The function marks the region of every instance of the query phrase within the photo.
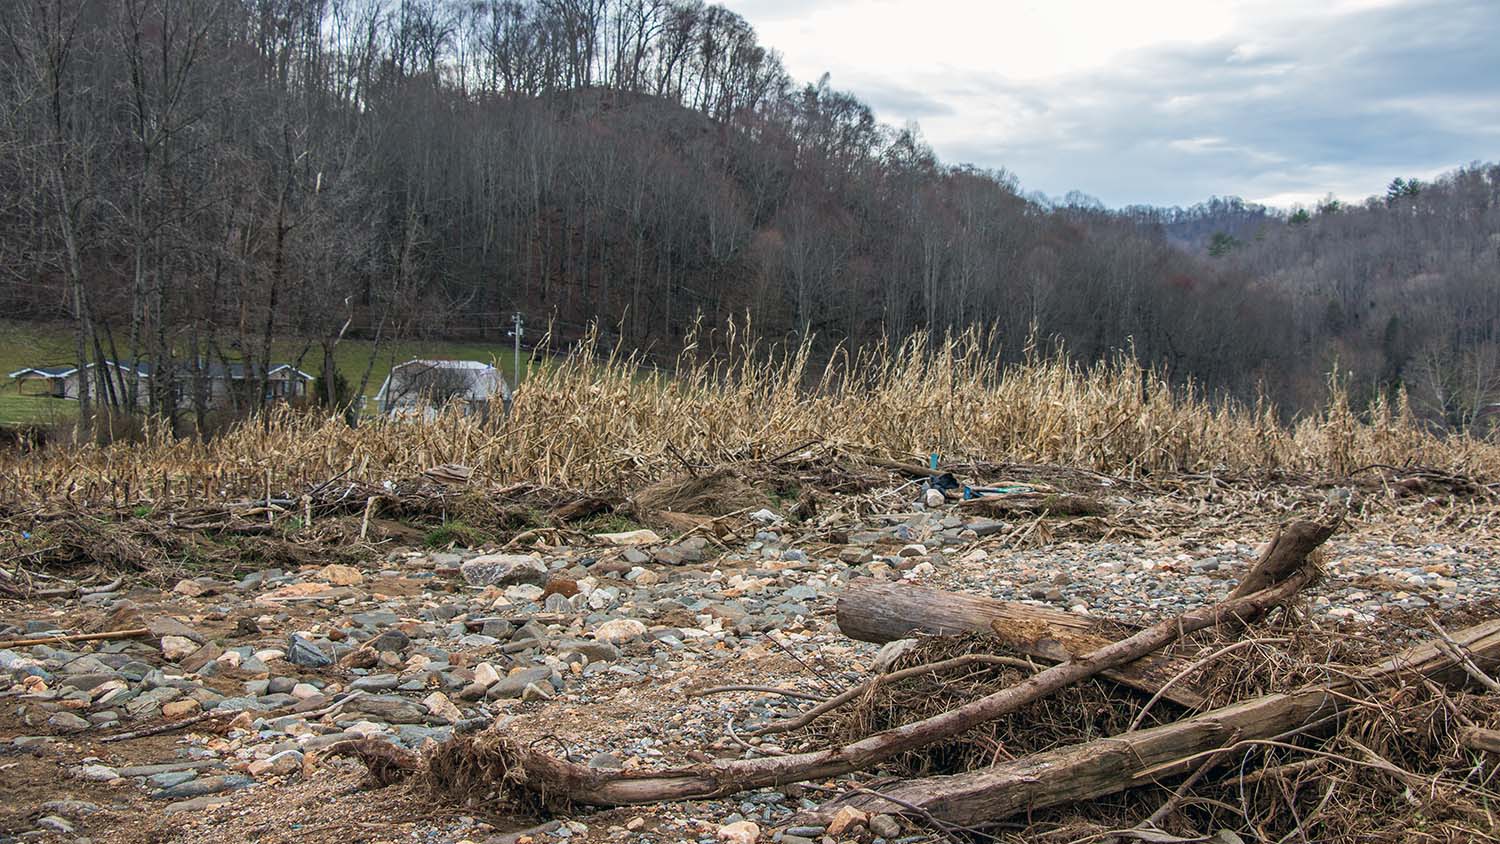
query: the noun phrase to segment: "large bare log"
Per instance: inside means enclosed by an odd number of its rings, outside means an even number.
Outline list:
[[[951,635],[967,632],[992,632],[1002,637],[1007,647],[1020,654],[1055,664],[1106,646],[1115,638],[1105,634],[1097,621],[1076,614],[1033,605],[902,584],[862,579],[852,582],[836,604],[836,618],[842,634],[856,640],[883,643],[916,635]],[[1100,673],[1102,677],[1153,695],[1190,665],[1191,661],[1153,653],[1133,662]],[[1189,683],[1178,681],[1162,696],[1190,709],[1204,708],[1204,695]]]
[[[870,767],[893,756],[962,734],[977,724],[1000,718],[1073,684],[1135,660],[1195,631],[1218,626],[1238,626],[1243,618],[1254,617],[1290,598],[1314,576],[1307,570],[1294,573],[1276,585],[1252,595],[1227,599],[1158,623],[1131,636],[1039,672],[1014,685],[926,719],[877,733],[842,747],[766,758],[719,760],[690,767],[657,771],[606,772],[562,760],[492,735],[481,742],[501,758],[488,767],[506,771],[505,781],[492,786],[518,788],[558,803],[615,806],[723,796],[755,788],[837,776]]]
[[[882,785],[878,796],[864,791],[827,803],[798,822],[830,817],[846,805],[870,812],[927,814],[948,824],[971,825],[996,821],[1019,813],[1095,798],[1186,773],[1226,743],[1261,740],[1291,732],[1337,713],[1347,697],[1338,692],[1356,684],[1386,684],[1404,676],[1455,680],[1468,679],[1439,643],[1423,643],[1328,686],[1256,698],[1170,724],[1031,755],[981,770],[956,775],[910,779]],[[1500,620],[1461,630],[1454,638],[1478,661],[1500,661]],[[1472,746],[1483,746],[1479,736]]]

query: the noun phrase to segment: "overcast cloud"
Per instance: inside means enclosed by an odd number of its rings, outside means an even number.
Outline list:
[[[1353,200],[1382,191],[1393,176],[1430,177],[1472,161],[1500,159],[1500,0],[1137,0],[1133,2],[928,0],[725,0],[726,5],[746,17],[802,83],[829,72],[833,86],[855,92],[888,124],[916,123],[944,161],[1011,170],[1024,188],[1058,196],[1076,188],[1114,207],[1138,203],[1188,205],[1213,195],[1236,195],[1273,205],[1311,204],[1328,192]]]

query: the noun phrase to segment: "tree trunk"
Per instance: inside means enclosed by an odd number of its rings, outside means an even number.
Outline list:
[[[965,826],[997,821],[1019,813],[1096,798],[1186,773],[1229,742],[1270,739],[1336,713],[1348,697],[1337,692],[1355,684],[1387,684],[1403,676],[1462,681],[1466,676],[1435,644],[1426,642],[1331,686],[1264,696],[1208,712],[1186,720],[1026,756],[982,770],[955,775],[908,779],[879,786],[880,797],[865,791],[829,802],[796,822],[825,821],[846,805],[871,813],[927,813],[941,821]],[[1500,661],[1500,621],[1493,621],[1462,630],[1454,636],[1477,661]],[[1482,746],[1483,737],[1475,737],[1474,746]]]

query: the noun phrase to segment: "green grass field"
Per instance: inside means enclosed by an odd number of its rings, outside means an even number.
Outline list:
[[[17,383],[4,376],[8,373],[27,366],[68,365],[74,360],[71,327],[64,324],[41,324],[0,321],[0,427],[24,424],[52,424],[76,417],[77,403],[70,400],[21,394]],[[416,358],[473,359],[495,364],[509,382],[513,377],[513,353],[509,345],[434,341],[404,341],[382,344],[373,366],[365,393],[368,399],[376,394],[393,364]],[[374,345],[363,340],[345,340],[336,348],[336,366],[353,387],[357,387]],[[306,344],[287,338],[274,344],[277,362],[292,362]],[[321,373],[322,355],[320,346],[308,347],[300,368],[315,375]],[[525,378],[529,353],[522,351],[521,378]],[[34,393],[40,387],[32,383],[27,390]]]

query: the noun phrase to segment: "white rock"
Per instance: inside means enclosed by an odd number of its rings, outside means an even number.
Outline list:
[[[431,715],[442,719],[451,724],[455,724],[462,720],[462,715],[459,709],[441,692],[434,692],[423,699],[423,704]]]
[[[930,508],[940,507],[946,503],[946,499],[942,491],[930,488],[924,492],[923,503]]]
[[[267,758],[251,762],[248,766],[248,773],[258,778],[268,776],[284,776],[295,772],[300,769],[303,757],[302,753],[296,750],[287,750]]]
[[[168,635],[162,637],[160,644],[163,655],[166,659],[174,662],[182,659],[196,651],[198,647],[192,640],[181,636]]]
[[[99,764],[83,765],[74,771],[75,778],[95,782],[111,782],[121,778],[114,768]]]
[[[771,510],[763,508],[749,515],[749,518],[759,523],[767,525],[773,524],[781,520],[780,516]]]
[[[537,555],[523,554],[489,554],[472,558],[461,565],[460,570],[466,582],[474,586],[510,586],[518,584],[532,584],[540,586],[546,582],[548,575],[547,565]]]
[[[536,601],[544,595],[544,588],[531,584],[512,585],[506,588],[504,594],[507,599],[514,602],[521,602]]]
[[[603,623],[595,629],[594,635],[597,640],[604,641],[616,644],[643,637],[647,631],[646,625],[638,620],[630,619],[614,619]]]
[[[388,731],[388,727],[382,724],[378,724],[367,720],[362,720],[346,728],[344,732],[352,732],[358,734],[367,738],[386,734]]]
[[[740,821],[722,826],[717,830],[717,840],[729,844],[755,844],[760,839],[761,829],[757,824],[749,821]]]
[[[595,538],[607,544],[617,546],[629,546],[659,544],[663,541],[661,537],[653,531],[648,529],[618,533],[608,533],[594,534]]]
[[[487,662],[481,662],[476,667],[474,671],[474,681],[486,688],[487,688],[500,680],[500,675],[493,665]]]
[[[289,694],[301,700],[305,700],[316,696],[322,693],[316,687],[306,683],[296,683]]]

